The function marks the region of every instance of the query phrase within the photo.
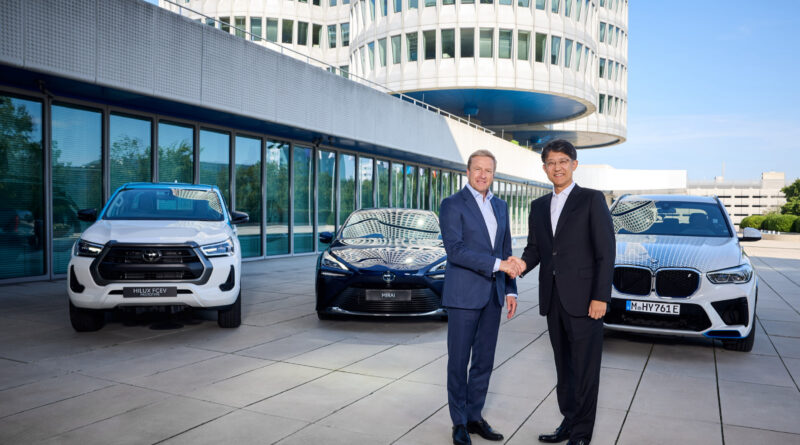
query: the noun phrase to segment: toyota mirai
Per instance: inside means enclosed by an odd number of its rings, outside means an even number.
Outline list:
[[[76,331],[93,331],[103,327],[106,310],[125,307],[157,306],[162,307],[192,307],[218,310],[218,325],[225,328],[239,327],[241,320],[241,297],[240,293],[241,255],[235,224],[247,222],[248,214],[228,211],[217,186],[166,183],[162,184],[130,183],[119,188],[99,213],[94,209],[79,210],[79,219],[93,223],[75,243],[68,269],[68,292],[71,324]]]
[[[331,244],[319,257],[316,270],[316,310],[320,319],[329,319],[339,315],[384,316],[424,316],[443,317],[447,314],[440,304],[446,266],[446,256],[441,238],[438,219],[432,211],[392,208],[355,210],[335,235],[329,232],[319,233],[320,242]]]
[[[725,348],[749,352],[753,347],[755,332],[754,321],[759,281],[750,262],[739,241],[756,241],[762,238],[758,230],[747,227],[739,238],[723,205],[717,198],[679,195],[626,195],[617,200],[611,208],[617,247],[610,312],[605,316],[605,326],[610,329],[652,334],[706,337],[720,339]]]

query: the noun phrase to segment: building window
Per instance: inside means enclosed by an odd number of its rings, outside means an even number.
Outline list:
[[[437,1],[435,0],[424,0],[424,6],[427,7],[435,7]]]
[[[408,9],[418,9],[418,0],[408,0]]]
[[[43,275],[45,271],[44,221],[45,217],[43,129],[42,125],[43,107],[41,102],[0,96],[0,107],[3,111],[0,115],[0,158],[3,162],[2,197],[5,209],[3,218],[4,222],[3,235],[0,239],[0,279]],[[61,166],[59,178],[61,189],[53,188],[53,212],[59,214],[59,219],[54,221],[53,234],[65,239],[66,258],[62,257],[61,261],[68,261],[71,234],[81,233],[82,228],[75,212],[70,210],[69,200],[71,188],[67,188],[68,167]],[[144,143],[137,141],[143,133],[143,129],[136,125],[112,130],[111,140],[113,145],[115,140],[130,141],[129,145],[135,146],[123,164],[138,165]],[[89,171],[90,167],[86,164],[74,168],[81,171],[91,179],[101,180]],[[94,152],[94,148],[89,148],[89,158],[100,159]],[[69,130],[52,128],[53,133],[61,135]],[[146,138],[148,165],[150,139]],[[59,157],[67,155],[59,145]],[[76,129],[78,133],[69,139],[78,139],[80,132]],[[86,185],[93,185],[96,190],[100,181]],[[76,154],[77,160],[83,160],[82,154]],[[112,170],[115,160],[112,156]],[[54,163],[53,172],[57,171]]]
[[[261,138],[237,136],[235,140],[235,203],[232,207],[236,210],[246,212],[249,216],[249,222],[238,225],[239,232],[238,236],[243,257],[254,257],[262,255],[261,219],[262,214],[261,173],[262,160],[261,155]]]
[[[571,16],[572,6],[573,0],[565,0],[565,4],[564,13],[565,17],[569,17]]]
[[[578,71],[580,70],[581,55],[582,53],[583,47],[581,43],[577,43],[576,45],[575,64],[575,70]]]
[[[211,18],[209,17],[205,19],[205,24],[214,27],[216,27],[216,22],[214,18]]]
[[[473,0],[461,0],[461,4],[474,4],[475,1]]]
[[[442,5],[453,5],[455,4],[455,0],[442,0]]]
[[[415,31],[414,33],[410,33],[406,35],[407,41],[407,62],[416,62],[418,58],[418,35]]]
[[[317,24],[313,24],[312,29],[312,47],[318,47],[321,45],[322,37],[322,25]]]
[[[194,145],[194,129],[190,126],[160,122],[158,129],[158,182],[169,182],[192,183],[193,177]]]
[[[289,144],[284,142],[268,140],[266,151],[266,216],[266,255],[272,255],[289,254]]]
[[[284,19],[282,22],[282,43],[287,44],[293,44],[293,21]]]
[[[405,207],[408,208],[418,208],[418,199],[417,174],[417,169],[415,166],[407,165],[406,168],[405,182],[406,186]]]
[[[561,38],[557,36],[551,36],[551,65],[559,65],[559,59],[561,43]]]
[[[329,0],[329,6],[331,6],[332,7],[337,5],[337,0]]]
[[[376,16],[375,5],[375,1],[377,0],[369,0],[369,4],[370,16],[371,19],[374,23]]]
[[[581,18],[581,14],[582,0],[576,0],[576,10],[575,19],[576,21],[580,21]]]
[[[313,208],[314,197],[313,182],[313,152],[311,148],[300,146],[294,146],[292,164],[293,176],[292,181],[293,200],[292,198],[293,210],[292,230],[293,236],[293,253],[304,253],[314,251]]]
[[[151,120],[115,114],[111,114],[109,119],[110,165],[110,190],[115,190],[122,185],[129,182],[150,182],[152,178],[151,157]]]
[[[474,28],[460,28],[460,57],[465,58],[469,58],[474,57]]]
[[[342,46],[349,46],[349,23],[343,23],[340,25],[341,29],[341,34]]]
[[[349,79],[349,67],[348,65],[344,65],[339,67],[339,71],[341,76],[347,79],[348,77]]]
[[[394,3],[394,12],[396,13],[400,13],[402,10],[402,0],[394,0],[393,5]]]
[[[251,39],[254,41],[260,41],[262,37],[262,19],[259,17],[252,17],[250,23],[250,27]]]
[[[530,0],[518,0],[518,7],[522,7],[527,8],[530,6]]]
[[[404,165],[393,162],[391,164],[391,176],[390,180],[391,184],[391,191],[392,199],[391,206],[396,207],[405,207],[404,196],[404,173],[403,175]]]
[[[490,28],[480,28],[479,40],[480,54],[479,54],[481,58],[493,58],[493,35],[494,29]]]
[[[429,168],[419,167],[419,189],[420,193],[419,202],[419,206],[418,208],[427,210],[430,209],[429,181]]]
[[[551,12],[555,14],[558,14],[559,12],[560,4],[560,0],[551,0]]]
[[[219,18],[220,24],[220,28],[223,32],[230,33],[230,17],[221,17]]]
[[[66,273],[71,254],[71,246],[91,223],[79,221],[76,210],[87,208],[100,208],[103,202],[101,161],[102,157],[102,112],[63,105],[51,105],[52,119],[51,125],[52,137],[52,182],[53,258],[52,271],[57,274]],[[167,161],[174,161],[177,166],[182,166],[185,162],[184,151],[176,151],[172,157],[165,157]],[[178,182],[191,182],[191,169],[189,181],[181,180]],[[4,189],[3,199],[8,200]],[[187,164],[191,168],[191,157]],[[181,148],[181,144],[176,144],[176,148]],[[166,177],[172,178],[169,171]]]
[[[525,31],[518,31],[518,54],[517,56],[518,60],[529,60],[530,44],[530,33]]]
[[[423,32],[423,36],[424,56],[425,60],[431,60],[436,58],[436,30],[428,30]]]
[[[387,62],[386,45],[386,38],[383,38],[378,40],[379,57],[380,66],[382,67],[386,67]]]
[[[600,22],[599,35],[599,40],[601,43],[604,42],[605,38],[606,29],[606,25],[604,22]]]
[[[565,68],[570,68],[571,64],[573,45],[573,41],[570,39],[565,39],[565,41],[564,64]]]
[[[387,16],[388,12],[388,0],[380,0],[381,15],[385,17]]]
[[[329,48],[336,48],[337,44],[337,42],[336,25],[328,25],[327,30],[328,28],[328,36]]]
[[[512,42],[513,30],[506,30],[502,29],[499,30],[498,49],[498,57],[502,59],[510,59],[512,52]]]
[[[598,112],[602,115],[605,111],[605,101],[606,97],[605,94],[600,94],[599,101],[599,108]]]
[[[443,59],[452,58],[455,56],[455,29],[441,29],[441,51]]]
[[[536,0],[535,7],[539,10],[545,10],[545,6],[546,0]]]
[[[308,42],[308,23],[306,22],[298,21],[298,35],[297,44],[300,45],[306,46]]]
[[[369,65],[369,69],[374,71],[375,67],[375,42],[369,42],[367,45],[368,53]]]
[[[536,33],[535,52],[535,61],[538,62],[544,63],[545,59],[546,44],[547,36],[546,34]]]
[[[278,30],[278,19],[267,18],[267,30],[266,39],[271,42],[277,42]]]
[[[238,37],[243,38],[245,37],[246,21],[246,17],[241,16],[237,16],[236,18],[235,16],[235,35]]]
[[[393,64],[397,64],[401,63],[401,35],[391,36],[392,56],[392,60]]]
[[[335,193],[335,169],[336,153],[331,151],[318,150],[317,175],[317,210],[318,232],[336,232],[336,227],[335,212],[336,208]],[[319,241],[318,250],[324,250],[328,245]]]
[[[493,4],[494,2],[494,0],[480,0],[480,4]]]
[[[599,76],[600,78],[604,78],[605,70],[606,59],[604,58],[600,58],[599,65]]]
[[[376,196],[377,200],[374,205],[374,207],[390,207],[389,198],[389,161],[377,160],[375,164],[376,166],[376,175],[377,185]]]
[[[499,0],[499,4],[502,5],[512,5],[512,0]]]
[[[201,130],[199,141],[200,145],[199,162],[199,175],[198,182],[202,184],[209,184],[218,186],[223,195],[226,204],[232,205],[230,198],[230,137],[230,133],[206,130]]]

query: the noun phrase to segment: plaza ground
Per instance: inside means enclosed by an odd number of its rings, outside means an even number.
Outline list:
[[[219,329],[212,313],[177,316],[168,322],[151,317],[116,317],[97,333],[75,333],[68,322],[65,280],[0,286],[0,443],[34,443],[119,444],[124,443],[451,444],[445,383],[446,323],[435,321],[319,321],[314,311],[313,256],[246,262],[243,277],[243,326],[232,330]],[[598,413],[593,444],[707,444],[800,443],[800,243],[766,240],[745,245],[760,276],[756,345],[751,353],[726,351],[718,342],[704,339],[655,338],[606,332]],[[551,431],[560,421],[555,398],[555,373],[545,320],[538,315],[536,278],[534,273],[520,281],[519,315],[501,325],[494,370],[484,416],[512,444],[533,444],[539,433]],[[489,443],[473,435],[473,443]]]

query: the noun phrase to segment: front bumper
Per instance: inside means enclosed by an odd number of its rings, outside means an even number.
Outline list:
[[[237,256],[209,258],[210,272],[207,279],[204,283],[158,280],[160,281],[116,282],[101,284],[96,282],[90,270],[94,258],[73,256],[69,264],[67,292],[71,302],[78,307],[90,309],[110,309],[126,306],[152,306],[183,305],[198,308],[212,308],[228,306],[234,303],[239,294],[241,272],[240,261]],[[122,290],[127,287],[161,287],[160,286],[177,287],[177,297],[151,297],[125,298]],[[232,268],[234,276],[233,287],[225,286],[229,280]]]
[[[730,284],[714,285],[702,276],[703,281],[697,292],[687,298],[660,297],[653,293],[643,296],[620,293],[614,287],[611,298],[610,311],[604,318],[605,327],[614,330],[648,334],[735,339],[745,338],[753,328],[757,294],[757,278],[753,277],[750,282],[742,284]],[[680,304],[681,310],[679,315],[652,314],[627,310],[626,305],[627,301],[637,301]],[[739,309],[742,313],[733,313]]]

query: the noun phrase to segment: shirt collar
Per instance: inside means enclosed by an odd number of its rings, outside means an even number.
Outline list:
[[[467,182],[466,186],[476,200],[478,199],[483,200],[484,200],[483,196],[468,183]],[[494,196],[490,188],[487,192],[485,200],[488,201]]]
[[[567,198],[576,185],[577,184],[573,181],[570,185],[559,193],[555,193],[555,191],[553,191],[553,196],[559,199],[566,198]]]

